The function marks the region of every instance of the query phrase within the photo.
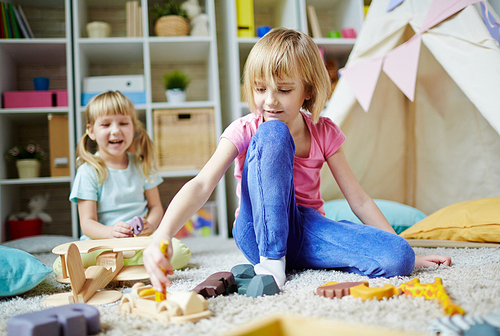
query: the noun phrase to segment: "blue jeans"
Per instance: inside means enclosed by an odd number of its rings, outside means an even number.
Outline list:
[[[344,221],[337,222],[326,218],[314,209],[296,205],[294,189],[293,172],[295,147],[293,139],[286,124],[280,121],[268,121],[259,126],[249,145],[242,174],[240,210],[233,229],[233,236],[238,247],[252,264],[259,264],[260,256],[276,259],[286,256],[286,269],[337,269],[373,277],[389,277],[410,274],[414,268],[415,255],[413,250],[406,240],[396,235],[371,226]]]

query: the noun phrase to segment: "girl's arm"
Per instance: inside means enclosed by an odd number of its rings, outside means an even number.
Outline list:
[[[159,224],[163,214],[163,208],[160,197],[158,187],[154,187],[145,191],[145,198],[147,202],[148,214],[147,219],[143,219],[146,221],[147,225],[145,223],[145,230],[139,235],[148,235],[153,233],[157,228]]]
[[[339,187],[349,204],[352,210],[362,223],[374,226],[386,231],[396,234],[394,230],[373,200],[368,196],[359,183],[347,162],[343,148],[340,147],[337,152],[327,159],[329,167]],[[415,268],[422,267],[430,267],[436,265],[440,265],[451,266],[451,259],[449,256],[435,255],[429,255],[425,256],[415,256]]]
[[[237,148],[227,139],[222,138],[219,143],[215,152],[196,177],[187,182],[179,191],[175,196],[169,205],[162,219],[158,228],[154,233],[152,242],[144,251],[144,264],[149,275],[151,282],[157,291],[163,291],[163,285],[170,285],[170,281],[165,274],[173,274],[172,267],[170,264],[171,251],[171,239],[177,232],[189,219],[198,210],[204,205],[223,176],[238,154]],[[169,249],[168,258],[165,258],[160,251],[160,244],[161,240],[165,240],[169,242]]]
[[[328,165],[340,189],[350,206],[355,215],[360,219],[362,223],[374,226],[386,231],[396,234],[394,230],[373,200],[368,196],[355,176],[348,163],[342,145],[334,154],[327,159]]]
[[[124,222],[119,222],[113,226],[105,226],[97,221],[97,201],[85,200],[78,199],[78,209],[82,233],[92,239],[121,238],[129,237],[133,236],[133,230],[131,226]]]

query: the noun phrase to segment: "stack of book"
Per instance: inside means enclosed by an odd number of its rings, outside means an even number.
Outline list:
[[[0,0],[0,38],[34,38],[34,35],[29,25],[23,10],[20,4],[16,6],[11,3],[1,2]]]
[[[142,30],[142,9],[140,5],[139,6],[139,1],[126,1],[126,21],[127,37],[143,37]]]

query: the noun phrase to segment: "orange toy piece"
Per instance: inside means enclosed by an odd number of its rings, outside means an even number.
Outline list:
[[[400,295],[401,293],[400,289],[392,285],[386,283],[384,287],[369,287],[367,282],[363,283],[363,284],[356,286],[350,288],[350,293],[353,297],[360,298],[364,301],[374,299],[380,300],[384,298],[388,298],[392,297],[396,295]]]
[[[400,287],[403,292],[408,296],[419,297],[424,297],[427,299],[436,299],[441,305],[444,309],[444,313],[451,316],[457,314],[464,315],[465,311],[460,307],[454,303],[447,293],[443,285],[441,278],[436,278],[434,283],[420,283],[419,278],[415,278],[410,281],[406,283],[403,283]]]

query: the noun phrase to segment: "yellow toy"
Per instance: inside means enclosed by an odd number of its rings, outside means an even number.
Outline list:
[[[353,297],[360,298],[364,301],[374,299],[381,300],[384,298],[389,298],[393,296],[401,294],[401,290],[393,285],[387,284],[383,287],[369,287],[366,282],[362,284],[357,286],[355,286],[350,288],[350,293]]]
[[[399,288],[386,283],[384,287],[369,287],[368,282],[364,281],[358,284],[354,282],[346,282],[342,283],[332,282],[328,282],[317,288],[317,294],[323,296],[330,298],[342,298],[343,296],[350,295],[364,300],[375,299],[380,300],[385,297],[387,298],[404,293],[408,296],[419,297],[424,297],[427,299],[436,299],[443,306],[445,315],[451,315],[457,314],[464,315],[465,311],[453,302],[446,292],[441,278],[436,278],[434,283],[420,283],[419,278],[415,278],[410,281],[402,284]]]
[[[403,292],[408,296],[419,297],[424,297],[427,299],[437,299],[438,301],[444,309],[444,313],[451,316],[457,314],[464,315],[465,311],[460,307],[453,302],[451,298],[447,294],[442,282],[442,278],[436,278],[434,283],[420,283],[419,278],[415,278],[410,281],[406,283],[403,283],[400,287]]]

